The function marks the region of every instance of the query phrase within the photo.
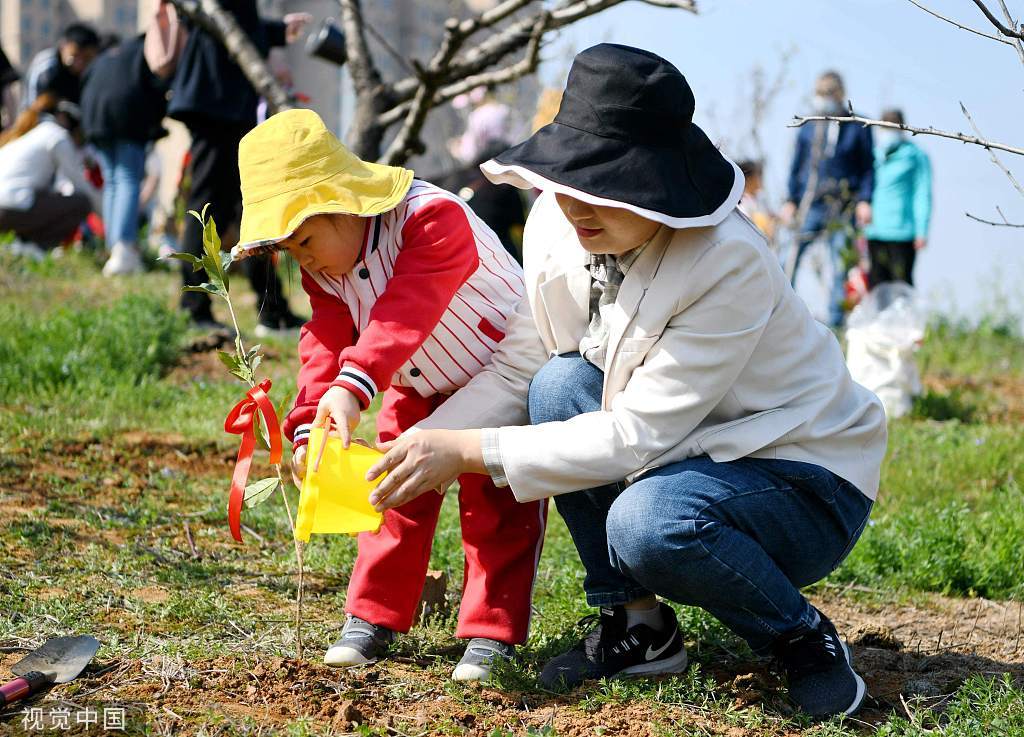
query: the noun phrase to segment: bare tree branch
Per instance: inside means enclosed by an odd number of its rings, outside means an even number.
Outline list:
[[[1008,45],[1014,45],[1011,41],[996,35],[992,35],[964,25],[933,10],[914,0],[907,0],[909,2],[925,12],[937,18],[953,25],[961,29],[985,38],[999,42]]]
[[[778,69],[774,79],[766,84],[764,67],[757,65],[752,72],[752,91],[750,103],[751,115],[748,134],[751,145],[759,161],[764,161],[765,157],[764,146],[760,134],[764,121],[773,103],[781,91],[786,81],[790,63],[795,52],[795,47],[791,47],[782,53]]]
[[[234,16],[222,8],[217,0],[170,0],[180,13],[212,36],[225,47],[231,57],[237,64],[257,93],[266,99],[272,112],[277,112],[294,107],[285,92],[274,77],[261,55],[247,35],[238,24]]]
[[[544,30],[539,30],[531,39],[524,58],[504,68],[470,76],[439,89],[434,96],[433,105],[438,106],[479,86],[492,86],[511,82],[535,71],[539,62],[539,55]],[[412,105],[409,101],[398,105],[379,116],[377,120],[380,125],[387,126],[394,124],[406,114]],[[542,25],[537,27],[543,29]]]
[[[366,37],[366,28],[361,10],[360,0],[339,0],[341,8],[341,20],[346,40],[347,65],[356,95],[355,111],[349,132],[353,152],[359,157],[374,161],[379,155],[385,132],[375,121],[377,115],[393,104],[368,45]]]
[[[406,159],[411,155],[421,153],[423,148],[418,136],[430,107],[433,90],[431,85],[424,83],[418,90],[410,105],[404,122],[396,137],[380,159],[381,163],[395,165]]]
[[[528,43],[537,18],[533,16],[518,20],[466,51],[459,60],[453,62],[447,70],[445,83],[483,72],[489,67],[500,62],[509,54],[523,47]],[[552,10],[548,30],[557,30],[622,2],[622,0],[564,0]],[[413,76],[396,82],[392,88],[396,102],[404,102],[414,95],[419,85],[419,80]],[[659,7],[668,7],[696,12],[696,0],[641,0]]]
[[[384,81],[370,54],[366,34],[373,31],[360,12],[361,0],[339,0],[350,73],[356,92],[355,112],[347,138],[353,151],[362,158],[398,164],[424,148],[419,136],[430,110],[477,86],[502,84],[519,78],[536,70],[544,33],[561,28],[620,3],[625,0],[557,0],[552,8],[545,9],[543,0],[502,0],[491,9],[467,19],[450,19],[445,23],[443,39],[426,63],[411,59],[405,66],[414,69],[410,75],[392,83]],[[697,12],[697,0],[640,0],[654,6]],[[474,45],[466,47],[471,36],[507,20],[505,25]],[[381,152],[388,128],[400,123],[398,134],[381,157]],[[525,53],[519,61],[500,68],[506,57],[525,49]],[[534,4],[539,6],[537,11],[513,18],[516,13]],[[391,54],[397,54],[389,44],[384,44]]]
[[[382,158],[383,163],[401,162],[411,153],[417,152],[422,147],[417,138],[429,109],[440,103],[437,84],[438,74],[444,67],[435,67],[432,61],[431,67],[426,70],[421,85],[407,111],[405,121],[397,136]],[[507,81],[531,72],[535,69],[539,59],[539,49],[550,18],[549,14],[543,13],[536,19],[526,56],[521,61],[504,69],[467,78],[440,91],[441,98],[447,93],[449,99],[484,82],[483,77],[491,77],[492,81]],[[440,63],[444,62],[444,56],[439,53],[433,61]]]
[[[367,44],[363,19],[359,0],[339,0],[341,11],[341,20],[346,42],[347,66],[358,94],[366,94],[382,84],[382,78]]]
[[[1019,30],[1012,29],[1004,25],[989,9],[982,0],[974,0],[974,2],[994,27],[998,29],[1001,34],[1007,37],[1019,39],[1024,39],[1024,34]]]
[[[992,161],[1008,178],[1012,184],[1023,197],[1024,195],[1024,190],[1011,172],[994,153],[989,146],[986,146],[989,152]],[[961,101],[960,105],[963,113],[978,137],[981,138],[982,134],[975,122],[963,103]]]
[[[999,227],[1024,228],[1024,224],[1010,223],[1004,217],[1002,222],[993,221],[978,217],[968,212],[964,212],[965,216],[980,223],[992,226]]]
[[[999,150],[1018,155],[1024,155],[1024,148],[1016,147],[963,134],[944,131],[933,127],[923,128],[867,118],[852,114],[844,116],[820,115],[801,116],[796,114],[787,127],[799,127],[809,122],[822,121],[857,123],[867,126],[896,129],[905,131],[915,135],[929,135],[947,138],[992,149]]]
[[[523,59],[504,68],[470,76],[460,81],[442,88],[435,97],[435,104],[441,104],[450,100],[479,86],[489,86],[503,84],[516,80],[535,71],[539,63],[539,55],[542,39],[542,33],[532,39]]]
[[[467,37],[478,31],[495,25],[524,7],[537,0],[507,0],[475,17],[459,22],[458,31],[463,37]]]
[[[1004,0],[999,0],[1001,8],[1008,24],[1012,26],[1017,26],[1016,22],[1012,17]],[[1022,63],[1024,63],[1024,44],[1019,38],[1014,40],[1013,44]]]

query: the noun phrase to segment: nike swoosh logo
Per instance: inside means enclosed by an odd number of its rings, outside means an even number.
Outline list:
[[[651,646],[649,646],[645,654],[645,660],[650,661],[658,657],[666,651],[674,641],[674,635],[660,648],[656,650]]]

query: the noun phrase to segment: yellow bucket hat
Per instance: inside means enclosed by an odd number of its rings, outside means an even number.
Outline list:
[[[372,216],[391,210],[401,202],[411,185],[413,172],[407,169],[365,162],[349,151],[327,128],[316,112],[304,109],[295,109],[278,113],[259,125],[242,138],[239,147],[239,166],[243,207],[238,245],[232,250],[235,259],[276,249],[280,241],[290,235],[309,217],[320,214],[346,214]]]

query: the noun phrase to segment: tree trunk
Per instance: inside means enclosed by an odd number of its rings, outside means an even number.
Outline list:
[[[375,102],[375,98],[381,97],[377,95],[357,96],[356,107],[352,122],[346,136],[348,146],[352,152],[364,160],[374,162],[380,158],[386,129],[377,122],[378,115],[387,107],[383,104]]]

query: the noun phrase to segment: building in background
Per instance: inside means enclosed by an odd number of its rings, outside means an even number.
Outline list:
[[[13,65],[23,71],[36,53],[55,44],[58,35],[65,26],[76,21],[92,24],[102,34],[115,33],[123,37],[135,33],[139,27],[139,10],[146,0],[0,0],[0,42]]]

